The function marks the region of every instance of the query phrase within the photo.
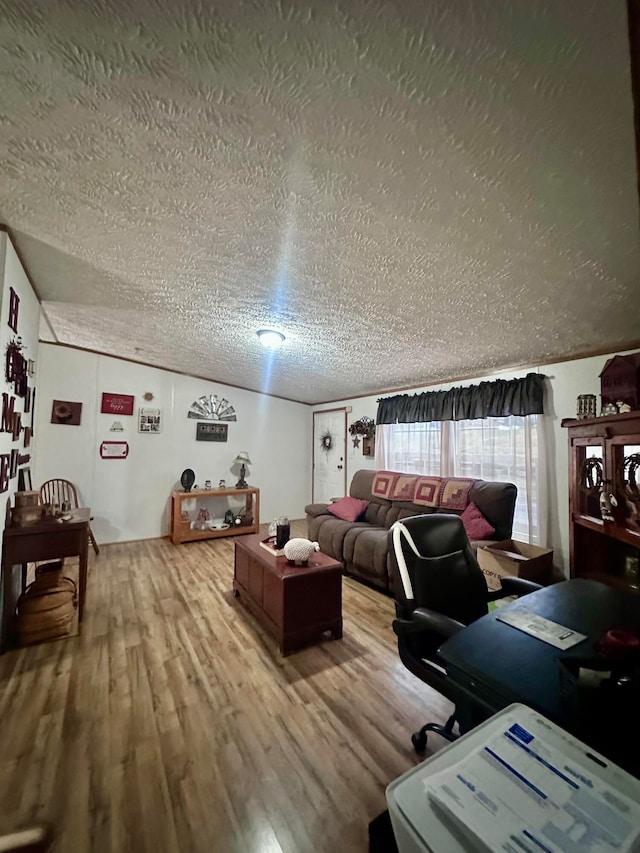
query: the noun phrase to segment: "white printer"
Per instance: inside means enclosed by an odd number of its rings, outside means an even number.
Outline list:
[[[390,784],[385,793],[399,853],[463,853],[511,850],[527,853],[628,853],[640,850],[640,781],[610,762],[527,706],[514,703]]]

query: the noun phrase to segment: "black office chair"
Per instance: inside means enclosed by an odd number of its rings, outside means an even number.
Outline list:
[[[399,655],[405,666],[415,675],[455,704],[455,710],[444,726],[429,722],[412,735],[412,743],[417,752],[425,751],[428,731],[436,732],[451,742],[460,736],[453,731],[456,723],[461,734],[483,720],[477,708],[471,707],[467,697],[449,680],[443,663],[438,657],[438,649],[446,640],[480,617],[487,614],[489,602],[513,595],[522,595],[540,589],[540,585],[518,578],[502,578],[500,591],[490,592],[470,545],[462,522],[456,514],[431,514],[410,517],[395,523],[389,531],[389,548],[392,582],[396,604],[396,618],[392,625],[398,639]]]

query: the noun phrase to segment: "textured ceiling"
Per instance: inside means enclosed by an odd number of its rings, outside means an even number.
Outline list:
[[[0,220],[9,227],[42,299],[54,340],[309,402],[326,401],[567,357],[573,354],[617,349],[640,341],[639,226],[627,33],[624,0],[252,0],[29,0],[0,1]],[[264,326],[283,330],[288,341],[275,355],[261,348],[254,331]]]

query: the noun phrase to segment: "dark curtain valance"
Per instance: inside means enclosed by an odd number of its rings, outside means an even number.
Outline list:
[[[456,387],[446,391],[438,391],[409,395],[400,395],[378,399],[377,424],[411,423],[438,421],[478,419],[515,415],[522,416],[534,414],[543,414],[544,376],[536,373],[531,373],[522,379],[488,381],[465,387]]]

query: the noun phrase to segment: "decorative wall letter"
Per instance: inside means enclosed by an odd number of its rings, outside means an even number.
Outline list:
[[[0,455],[0,493],[8,490],[9,486],[10,455],[11,454],[5,453]]]
[[[18,449],[12,449],[10,456],[10,473],[9,475],[11,479],[17,476],[19,460],[19,453]]]
[[[22,396],[26,393],[27,383],[27,362],[22,353],[22,343],[20,337],[9,342],[6,349],[5,376],[7,383],[13,383],[16,394]]]
[[[18,333],[18,319],[20,298],[11,286],[10,289],[9,313],[8,324],[9,326],[14,332]]]
[[[14,426],[14,417],[15,397],[9,397],[9,393],[3,392],[2,395],[2,414],[1,418],[0,431],[5,432],[13,432]]]

